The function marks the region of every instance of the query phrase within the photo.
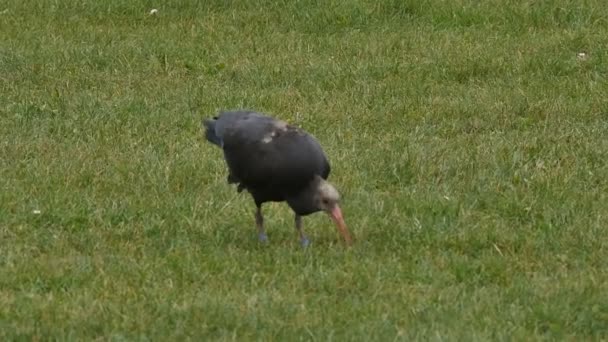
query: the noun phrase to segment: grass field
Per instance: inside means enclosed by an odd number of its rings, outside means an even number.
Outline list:
[[[241,1],[6,0],[0,3],[0,340],[333,340],[337,341],[448,340],[598,340],[608,338],[608,138],[608,7],[604,1],[463,0]],[[320,213],[303,220],[313,245],[304,251],[298,244],[291,212],[284,203],[264,206],[270,243],[263,247],[256,241],[252,200],[226,183],[226,171],[220,150],[202,140],[200,121],[223,109],[247,108],[267,112],[305,128],[321,141],[333,165],[331,179],[343,193],[343,211],[357,244],[345,249],[329,219]]]

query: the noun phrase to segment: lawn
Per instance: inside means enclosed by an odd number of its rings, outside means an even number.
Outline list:
[[[0,340],[302,340],[369,341],[416,340],[599,340],[608,338],[608,95],[608,7],[603,0],[485,0],[350,0],[238,1],[6,0],[0,3]],[[264,206],[270,244],[262,245],[256,240],[253,200],[226,183],[226,169],[220,150],[203,140],[200,121],[224,109],[258,109],[300,126],[319,138],[332,163],[331,181],[342,191],[345,219],[357,242],[351,249],[344,246],[330,220],[320,213],[303,219],[312,244],[308,249],[299,246],[290,209],[283,203]]]

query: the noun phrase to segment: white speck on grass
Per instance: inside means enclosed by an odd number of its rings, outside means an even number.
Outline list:
[[[156,15],[158,13],[158,9],[151,9],[149,13],[151,15]]]
[[[580,60],[586,60],[588,57],[587,53],[583,52],[579,52],[578,54],[577,52],[577,58]]]
[[[33,211],[32,209],[32,213],[36,215],[42,214],[40,213],[42,212],[38,209],[34,209]]]
[[[495,244],[493,244],[494,249],[498,252],[500,256],[504,256],[500,248]]]

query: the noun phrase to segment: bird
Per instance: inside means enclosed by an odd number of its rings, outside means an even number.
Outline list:
[[[203,127],[206,140],[222,149],[224,158],[228,169],[227,183],[236,184],[238,193],[246,190],[252,197],[256,205],[255,222],[259,240],[264,243],[268,242],[261,205],[268,202],[286,202],[295,214],[294,223],[302,246],[306,247],[311,243],[302,228],[302,217],[322,211],[328,214],[334,222],[346,245],[350,246],[353,242],[351,235],[345,223],[340,205],[340,195],[335,186],[327,181],[331,169],[329,161],[317,139],[302,129],[267,114],[249,110],[235,110],[231,111],[220,111],[217,116],[203,120]]]

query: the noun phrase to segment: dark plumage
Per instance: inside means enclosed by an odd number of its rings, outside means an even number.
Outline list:
[[[271,201],[286,201],[295,213],[295,223],[303,245],[308,245],[308,240],[301,230],[301,216],[324,210],[331,216],[347,243],[351,244],[351,238],[344,223],[339,205],[339,195],[335,188],[326,180],[330,173],[330,165],[318,141],[305,131],[274,118],[252,111],[236,111],[234,112],[221,112],[218,116],[203,121],[206,139],[216,145],[222,148],[229,171],[228,182],[237,184],[239,192],[245,189],[251,194],[256,204],[256,223],[261,241],[267,240],[263,225],[263,217],[261,211],[261,204]]]

